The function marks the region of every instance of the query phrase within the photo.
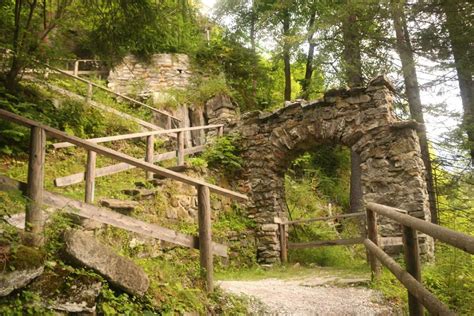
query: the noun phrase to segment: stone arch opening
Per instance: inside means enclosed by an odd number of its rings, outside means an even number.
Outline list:
[[[257,222],[257,253],[258,261],[263,264],[272,264],[279,261],[280,250],[277,227],[274,223],[274,217],[287,218],[284,183],[284,175],[290,163],[304,151],[308,151],[320,144],[336,144],[349,147],[360,156],[360,165],[362,176],[362,189],[364,202],[375,202],[409,210],[410,215],[429,220],[429,213],[423,162],[421,156],[418,139],[416,132],[417,124],[411,121],[399,121],[393,113],[392,102],[394,89],[384,76],[373,79],[367,87],[327,91],[323,99],[306,104],[294,103],[273,113],[252,112],[245,114],[236,129],[242,136],[241,144],[242,154],[245,162],[241,183],[251,198],[247,206],[248,214]],[[381,219],[380,235],[397,238],[401,236],[401,228],[385,219]],[[421,252],[432,254],[432,240],[421,240]]]

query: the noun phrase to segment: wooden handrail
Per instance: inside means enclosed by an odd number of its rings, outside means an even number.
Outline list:
[[[308,223],[312,222],[329,220],[333,219],[346,218],[361,217],[365,216],[365,212],[356,212],[358,213],[344,214],[336,215],[332,216],[322,217],[307,219],[295,220],[291,221],[281,222],[281,224],[288,225],[299,224]]]
[[[369,239],[365,239],[363,243],[369,252],[382,262],[397,278],[408,290],[411,293],[434,315],[456,315],[445,305],[434,295],[430,292],[417,280],[409,273],[403,269],[400,265]]]
[[[196,126],[197,127],[180,128],[164,130],[158,130],[136,133],[128,134],[111,136],[103,137],[88,139],[86,140],[95,143],[100,143],[112,141],[131,139],[145,137],[154,135],[158,135],[176,133],[190,131],[210,129],[214,129],[214,128],[218,129],[224,126],[221,123],[216,125]],[[63,142],[59,143],[56,143],[52,145],[56,149],[65,148],[74,146],[75,145],[68,142]]]
[[[62,70],[47,64],[41,63],[43,65],[48,68],[52,70],[70,77],[88,84],[119,97],[127,100],[131,102],[147,108],[151,110],[152,111],[159,113],[173,119],[178,122],[182,122],[179,118],[175,117],[168,113],[155,108],[144,103],[129,97],[125,95],[121,94],[88,80],[74,75]]]
[[[0,117],[12,122],[14,122],[25,126],[36,127],[43,129],[48,134],[58,139],[69,142],[83,148],[122,162],[129,164],[150,172],[154,173],[194,186],[204,186],[209,188],[209,190],[215,193],[242,201],[248,200],[247,196],[206,182],[183,175],[141,160],[102,146],[93,143],[71,135],[40,123],[23,117],[13,113],[0,109]]]
[[[385,216],[403,225],[410,227],[426,234],[434,238],[472,254],[474,254],[474,237],[428,222],[409,215],[401,214],[403,210],[375,203],[368,203],[367,208],[372,211]]]

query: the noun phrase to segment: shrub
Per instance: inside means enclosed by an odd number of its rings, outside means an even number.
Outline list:
[[[212,168],[221,169],[231,173],[234,173],[240,170],[242,167],[243,160],[239,155],[240,152],[238,148],[237,143],[239,138],[240,137],[236,134],[223,137],[221,137],[215,140],[207,149],[203,154],[203,158],[208,162],[208,166]]]

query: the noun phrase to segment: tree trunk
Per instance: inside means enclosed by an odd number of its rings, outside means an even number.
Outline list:
[[[290,29],[290,16],[288,10],[289,9],[285,9],[283,19],[283,48],[284,70],[285,84],[284,97],[285,101],[291,100],[291,76],[290,53],[289,33]]]
[[[401,60],[406,94],[408,101],[411,117],[419,123],[424,124],[424,120],[420,95],[419,87],[417,79],[416,69],[413,51],[409,35],[407,28],[406,19],[404,12],[404,2],[392,1],[391,6],[393,22],[396,33],[396,47]],[[417,132],[419,137],[422,159],[424,163],[426,171],[425,175],[429,197],[431,217],[431,221],[436,224],[438,223],[437,209],[436,204],[436,197],[434,189],[431,163],[427,135],[425,129]]]
[[[347,84],[348,84],[350,88],[360,86],[363,84],[362,67],[360,43],[361,41],[361,34],[357,26],[357,14],[352,13],[343,19],[342,29],[343,27],[343,37],[344,45],[343,54],[345,75]]]
[[[313,43],[313,39],[315,31],[314,32],[314,27],[316,16],[316,12],[314,11],[311,16],[308,27],[309,31],[308,41],[309,45],[308,53],[307,58],[306,64],[305,77],[302,84],[302,98],[307,100],[309,98],[311,82],[312,78],[313,70],[313,64],[315,44]]]
[[[342,23],[344,47],[343,54],[346,81],[349,87],[355,87],[363,85],[361,53],[360,46],[361,36],[356,24],[357,18],[356,14],[352,13],[343,19],[343,25]],[[351,168],[350,191],[350,212],[358,212],[363,204],[362,199],[363,201],[360,164],[360,158],[359,154],[351,150]]]
[[[463,125],[468,137],[468,143],[471,160],[471,165],[474,165],[474,83],[472,77],[473,73],[470,55],[474,53],[468,48],[472,46],[472,38],[469,37],[469,33],[465,31],[469,27],[461,22],[463,21],[460,11],[459,0],[455,1],[448,1],[446,0],[442,2],[443,10],[446,16],[446,26],[448,30],[452,53],[454,58],[455,66],[458,78],[458,82],[463,106]]]

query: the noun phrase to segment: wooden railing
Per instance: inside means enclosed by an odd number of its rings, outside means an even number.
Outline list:
[[[210,192],[212,192],[241,201],[248,200],[247,196],[209,183],[180,174],[110,149],[68,134],[53,128],[4,110],[0,110],[0,118],[31,128],[30,147],[28,170],[27,195],[29,199],[26,210],[25,228],[31,238],[29,242],[34,246],[41,246],[42,223],[41,218],[43,201],[44,181],[44,167],[46,148],[46,135],[62,141],[68,142],[94,153],[89,155],[89,160],[95,160],[96,153],[137,167],[149,172],[158,174],[196,187],[198,192],[198,214],[200,261],[209,292],[213,290],[213,255],[212,250]],[[92,177],[92,170],[88,170],[88,177]]]
[[[87,141],[94,143],[100,143],[121,140],[125,140],[146,137],[146,148],[144,161],[151,163],[169,159],[176,155],[177,162],[177,166],[184,166],[184,159],[186,154],[196,153],[204,150],[205,146],[198,146],[191,148],[184,149],[184,133],[188,131],[200,130],[217,129],[217,136],[223,136],[223,124],[212,125],[173,129],[167,130],[151,131],[131,134],[119,135],[89,139]],[[86,181],[86,203],[92,203],[94,199],[95,179],[100,176],[104,176],[113,174],[133,168],[133,166],[125,163],[121,163],[114,165],[96,169],[96,160],[94,151],[88,151],[88,156],[86,169],[86,173],[79,173],[55,179],[55,185],[60,187]],[[161,154],[154,156],[154,149],[155,135],[176,134],[177,144],[177,150],[172,152]],[[76,145],[69,142],[54,143],[53,146],[56,149],[71,147]],[[146,178],[149,180],[153,177],[153,172],[147,172]]]
[[[364,244],[369,253],[369,259],[372,272],[376,277],[380,272],[380,268],[379,261],[390,270],[407,289],[408,293],[409,311],[410,315],[423,315],[423,305],[432,315],[454,315],[454,313],[435,296],[425,288],[421,282],[421,267],[417,231],[422,232],[440,241],[460,249],[474,255],[474,237],[407,215],[405,210],[395,208],[375,203],[368,203],[366,207],[367,214],[368,238],[364,240]],[[403,229],[403,235],[404,255],[406,267],[406,271],[394,260],[388,255],[378,246],[379,240],[377,230],[377,215],[381,215],[389,218],[402,225]]]
[[[167,123],[166,129],[170,129],[174,126],[180,126],[181,119],[178,118],[164,111],[155,108],[144,103],[119,93],[86,79],[77,76],[68,72],[49,65],[48,64],[40,63],[43,66],[53,71],[74,79],[75,80],[80,81],[87,84],[88,88],[87,90],[86,101],[92,100],[93,96],[93,89],[94,87],[106,92],[115,96],[126,100],[141,107],[146,108],[151,111],[159,114],[165,116]]]
[[[334,215],[332,216],[321,217],[308,219],[304,219],[289,221],[284,221],[279,218],[275,218],[274,222],[279,225],[280,247],[281,251],[280,254],[280,258],[282,263],[288,263],[288,249],[295,249],[312,248],[324,246],[349,245],[356,244],[361,244],[365,238],[361,237],[358,237],[346,239],[326,240],[322,240],[300,243],[287,243],[287,237],[288,227],[291,225],[298,225],[321,221],[326,221],[331,220],[351,218],[365,217],[365,212],[357,212],[357,213]]]
[[[474,255],[474,237],[410,216],[407,211],[375,203],[368,203],[364,212],[290,221],[283,221],[279,218],[275,218],[274,222],[279,224],[279,231],[282,263],[287,263],[287,249],[294,249],[325,246],[358,244],[363,243],[368,252],[368,260],[374,277],[378,279],[381,269],[380,262],[390,270],[408,291],[409,315],[423,316],[423,305],[432,315],[455,315],[452,311],[435,296],[425,288],[421,282],[421,269],[418,239],[418,231]],[[304,243],[287,243],[287,225],[303,224],[312,222],[366,216],[367,228],[367,237],[347,239],[315,241]],[[380,244],[384,244],[383,239],[379,237],[377,226],[377,215],[385,216],[402,225],[403,229],[403,235],[402,242],[406,267],[406,271],[381,248]],[[390,238],[389,246],[392,239]]]

